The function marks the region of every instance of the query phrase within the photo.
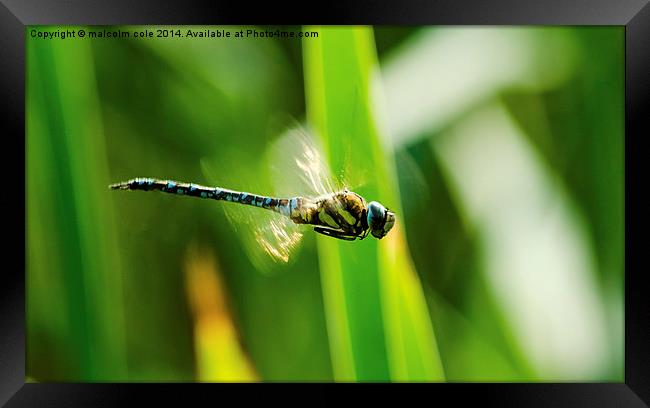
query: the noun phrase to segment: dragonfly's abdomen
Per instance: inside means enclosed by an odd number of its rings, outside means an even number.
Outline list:
[[[112,189],[133,190],[150,191],[160,191],[172,194],[181,195],[185,195],[202,198],[221,199],[225,200],[227,196],[230,197],[232,192],[218,188],[208,187],[191,183],[185,183],[168,180],[162,180],[150,178],[136,178],[128,181],[114,184],[109,187]]]
[[[281,199],[257,195],[249,193],[230,190],[217,187],[208,187],[192,183],[186,183],[169,180],[162,180],[150,178],[137,178],[128,181],[114,184],[109,187],[113,189],[150,191],[159,191],[179,195],[185,195],[194,197],[233,202],[267,209],[289,216],[291,212],[291,205],[294,199]]]

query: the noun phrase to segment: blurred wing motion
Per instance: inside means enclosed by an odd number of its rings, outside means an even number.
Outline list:
[[[272,135],[275,139],[264,152],[263,157],[257,157],[254,161],[249,157],[242,157],[242,152],[231,152],[213,160],[204,159],[201,164],[205,175],[211,184],[232,186],[268,196],[277,197],[318,197],[340,190],[340,185],[331,176],[317,143],[310,133],[297,122],[293,120],[284,122],[282,127]],[[298,225],[289,218],[279,214],[267,211],[252,211],[244,206],[230,205],[223,207],[224,214],[236,232],[237,237],[241,240],[252,263],[261,271],[268,272],[274,269],[274,264],[291,262],[302,243],[303,232],[313,230],[313,226]]]
[[[297,122],[291,121],[268,148],[266,156],[274,187],[280,195],[311,197],[322,196],[341,189],[341,185],[335,180],[326,163],[322,150],[314,136],[304,127]]]
[[[233,239],[239,239],[249,259],[258,270],[269,273],[273,270],[276,263],[286,263],[290,261],[290,255],[300,244],[302,236],[299,226],[295,224],[287,217],[277,213],[252,209],[239,205],[223,205],[222,209],[226,219],[234,232]],[[263,178],[257,178],[248,171],[238,172],[240,168],[248,166],[236,166],[237,155],[230,155],[230,158],[220,158],[216,160],[202,159],[201,166],[206,177],[212,184],[223,183],[228,183],[236,185],[250,185],[247,191],[265,192],[269,190],[269,195],[273,196],[272,184]],[[226,171],[237,167],[237,171]]]

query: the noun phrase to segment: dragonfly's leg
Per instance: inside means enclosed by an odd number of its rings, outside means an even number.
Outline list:
[[[328,236],[336,238],[343,240],[353,241],[357,238],[356,236],[347,234],[342,231],[327,228],[319,227],[314,227],[314,230],[319,233]]]
[[[366,229],[362,234],[358,236],[360,241],[364,239],[368,236],[370,229]]]

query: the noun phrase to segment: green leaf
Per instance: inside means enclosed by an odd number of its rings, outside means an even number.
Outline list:
[[[397,213],[396,227],[381,242],[371,237],[363,241],[339,242],[327,237],[317,237],[324,299],[335,379],[341,381],[440,381],[444,379],[434,333],[420,281],[412,263],[406,242],[404,229],[399,220],[401,210],[394,158],[384,147],[374,113],[373,93],[378,67],[372,29],[367,27],[325,28],[308,27],[304,31],[318,31],[319,37],[303,39],[307,115],[308,121],[322,141],[331,168],[336,175],[344,172],[350,187],[370,201],[378,201]]]
[[[39,380],[74,380],[93,381],[122,380],[128,378],[124,326],[123,293],[120,260],[110,194],[108,170],[90,44],[83,41],[30,41],[28,45],[27,118],[27,199],[27,239],[29,251],[27,270],[27,319],[30,334],[28,374]],[[51,362],[52,367],[42,364],[43,360]],[[39,367],[42,371],[32,372],[33,367]]]

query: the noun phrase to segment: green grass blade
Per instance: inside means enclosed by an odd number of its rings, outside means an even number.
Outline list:
[[[380,242],[372,238],[352,243],[335,241],[325,237],[318,238],[321,273],[334,372],[336,380],[380,381],[384,380],[403,381],[407,380],[438,381],[444,379],[434,334],[421,285],[410,258],[403,229],[398,220],[396,228]],[[379,130],[373,116],[372,86],[378,67],[372,30],[366,27],[346,28],[309,28],[305,31],[319,31],[319,38],[308,38],[303,41],[308,120],[322,141],[331,169],[337,174],[343,171],[354,190],[368,199],[381,202],[397,214],[401,213],[395,166],[392,155],[386,153],[381,146]]]
[[[117,239],[108,186],[109,179],[91,49],[87,41],[53,42],[33,41],[28,43],[28,63],[27,99],[28,103],[27,132],[27,228],[29,255],[27,278],[27,303],[30,332],[28,374],[38,379],[98,381],[121,380],[128,378],[124,332],[123,292]],[[59,278],[64,284],[52,291],[45,284]],[[54,359],[52,368],[48,367],[48,359]]]

